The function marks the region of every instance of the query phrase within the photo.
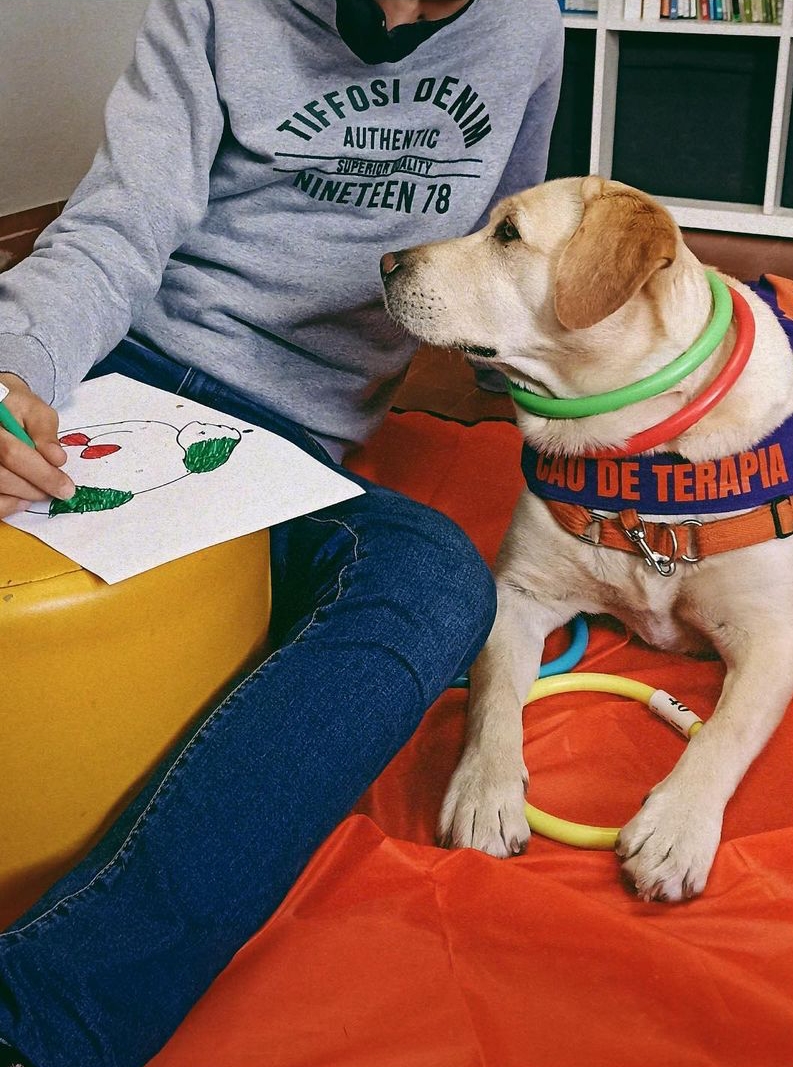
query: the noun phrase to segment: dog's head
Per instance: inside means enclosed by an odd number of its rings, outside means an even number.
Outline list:
[[[669,291],[682,271],[697,263],[684,244],[678,227],[666,209],[646,194],[623,184],[591,176],[547,182],[499,203],[486,226],[472,235],[386,254],[380,263],[387,308],[391,316],[412,334],[436,346],[461,348],[474,359],[503,370],[513,380],[546,395],[573,396],[621,386],[681,353],[704,323],[695,316],[681,335],[680,314],[666,318]],[[708,302],[708,289],[700,269],[699,288]]]

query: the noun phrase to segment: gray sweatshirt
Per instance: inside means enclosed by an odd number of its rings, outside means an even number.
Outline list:
[[[416,345],[385,317],[377,269],[382,253],[471,231],[499,197],[543,180],[561,72],[563,32],[557,0],[478,0],[399,62],[365,65],[344,43],[335,27],[336,0],[152,0],[136,42],[134,58],[106,103],[104,144],[60,217],[44,231],[30,257],[0,277],[0,369],[17,374],[55,406],[126,335],[203,371],[312,431],[338,454],[367,436],[384,416]]]

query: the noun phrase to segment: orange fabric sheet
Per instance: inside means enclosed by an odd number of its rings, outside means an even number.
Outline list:
[[[211,1062],[230,1067],[680,1067],[782,1067],[793,1062],[793,816],[789,775],[793,759],[793,718],[790,714],[744,780],[727,811],[723,839],[705,896],[681,905],[641,904],[621,883],[614,854],[578,850],[534,836],[526,855],[501,862],[468,849],[448,852],[434,846],[433,831],[440,800],[461,748],[466,694],[450,690],[431,708],[417,733],[318,853],[276,915],[236,956],[152,1065],[186,1067]],[[607,825],[622,824],[678,758],[684,742],[638,703],[603,694],[569,694],[534,703],[526,714],[525,739],[533,804],[568,818]],[[492,561],[521,486],[518,431],[508,422],[484,422],[469,428],[422,413],[393,414],[353,466],[369,476],[432,504],[458,521]],[[666,689],[707,718],[719,695],[722,665],[663,654],[629,639],[616,623],[596,619],[582,668],[624,674]],[[549,639],[547,657],[563,649],[567,635],[558,632]]]
[[[789,318],[793,318],[793,279],[789,279],[784,277],[771,274],[764,275],[772,285],[775,291],[778,305],[781,311]]]

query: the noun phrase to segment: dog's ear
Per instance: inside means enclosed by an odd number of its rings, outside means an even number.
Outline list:
[[[590,175],[582,182],[583,220],[563,251],[558,265],[555,286],[555,310],[560,323],[568,329],[582,329],[596,324],[625,304],[658,269],[668,266],[675,258],[677,242],[677,227],[666,210],[640,191]]]

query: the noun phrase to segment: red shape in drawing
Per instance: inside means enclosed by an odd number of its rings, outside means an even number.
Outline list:
[[[67,434],[59,438],[59,443],[64,446],[85,445],[89,443],[90,439],[86,434],[79,432]]]
[[[114,453],[120,450],[121,446],[114,444],[101,444],[97,445],[92,445],[83,449],[80,454],[80,458],[88,460],[93,459],[98,459]]]

